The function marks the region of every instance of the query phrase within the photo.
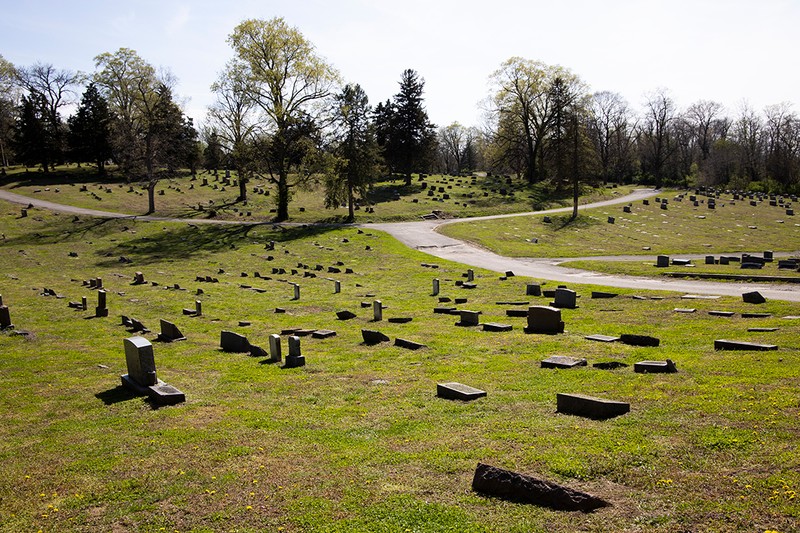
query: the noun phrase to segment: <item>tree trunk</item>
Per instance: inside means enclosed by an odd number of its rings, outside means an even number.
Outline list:
[[[243,202],[247,202],[247,179],[243,170],[237,168],[237,173],[239,181],[239,196],[238,201]]]
[[[279,170],[278,193],[278,200],[276,221],[280,222],[288,220],[289,217],[288,212],[289,194],[288,177],[285,170]]]
[[[155,189],[157,181],[153,180],[149,180],[147,189],[148,193],[148,210],[146,214],[151,214],[155,212]]]
[[[405,179],[405,186],[410,186],[412,183],[412,176],[410,172],[406,174]]]
[[[354,214],[354,207],[353,188],[352,184],[348,183],[348,207],[349,213],[348,217],[347,222],[354,222],[355,219]]]

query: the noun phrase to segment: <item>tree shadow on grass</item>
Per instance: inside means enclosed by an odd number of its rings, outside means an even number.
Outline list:
[[[139,396],[128,388],[120,384],[113,388],[95,394],[95,397],[101,400],[106,405],[112,405],[121,402],[130,400],[138,397]]]
[[[70,240],[78,240],[90,237],[99,238],[114,233],[122,231],[125,225],[124,219],[90,218],[86,218],[72,222],[68,222],[63,219],[54,221],[44,228],[4,240],[0,244],[12,246],[27,245],[57,244]]]

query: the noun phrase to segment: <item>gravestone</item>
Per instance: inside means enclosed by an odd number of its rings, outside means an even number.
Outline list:
[[[567,356],[551,356],[544,360],[542,360],[540,364],[541,368],[553,368],[564,369],[573,368],[577,366],[587,366],[587,360],[584,358],[575,358]]]
[[[751,291],[753,292],[743,293],[742,296],[744,303],[760,304],[765,303],[766,299],[757,291]]]
[[[552,307],[574,309],[576,308],[576,300],[577,296],[575,291],[569,289],[559,288],[555,290],[555,300],[551,305]]]
[[[334,294],[339,294],[341,291],[341,282],[338,280],[334,280]]]
[[[82,296],[81,303],[81,304],[83,311],[87,311],[88,309],[88,299],[86,296]]]
[[[719,350],[755,351],[763,351],[778,350],[778,345],[772,345],[740,341],[722,339],[714,340],[714,349]]]
[[[502,332],[511,331],[514,327],[510,324],[505,324],[492,322],[482,323],[483,331],[490,332]]]
[[[354,313],[348,310],[341,310],[336,313],[338,319],[341,320],[347,320],[355,318],[356,316]]]
[[[107,317],[109,313],[107,306],[106,291],[102,289],[98,291],[98,305],[96,306],[95,315],[97,317]]]
[[[395,341],[394,345],[400,347],[408,349],[415,350],[421,349],[426,347],[425,345],[417,342],[397,337]]]
[[[103,283],[102,278],[98,277],[94,279],[96,280],[95,281],[94,288],[99,289],[103,289]]]
[[[475,326],[479,326],[479,321],[480,311],[463,310],[459,311],[460,318],[459,322],[455,323],[456,326],[468,327]]]
[[[278,363],[282,360],[281,348],[280,337],[278,334],[270,334],[269,339],[270,361]]]
[[[0,305],[0,330],[11,329],[15,328],[11,321],[10,316],[10,312],[9,307],[4,305]]]
[[[299,300],[300,298],[300,285],[296,283],[293,283],[293,300]]]
[[[622,415],[630,411],[630,407],[629,403],[610,400],[593,397],[581,394],[571,394],[557,393],[557,412],[566,414],[570,414],[599,420],[611,418]]]
[[[432,280],[432,296],[438,296],[438,295],[440,291],[440,279],[436,278]]]
[[[285,360],[285,368],[295,368],[305,366],[305,357],[301,354],[300,343],[300,337],[294,335],[288,337],[288,342],[289,352]]]
[[[589,335],[584,337],[585,339],[594,341],[603,342],[615,342],[619,340],[619,337],[599,334]]]
[[[456,400],[469,401],[484,397],[488,394],[485,391],[475,388],[456,382],[437,383],[437,397],[445,399]]]
[[[634,346],[653,347],[657,347],[660,343],[659,339],[651,336],[643,335],[628,334],[624,334],[620,336],[620,342],[630,345]]]
[[[241,353],[245,353],[250,351],[250,344],[246,337],[237,333],[223,330],[221,333],[220,342],[220,347],[224,352]]]
[[[714,265],[716,262],[715,256],[711,255],[709,256],[705,256],[705,264],[708,265]]]
[[[539,283],[528,283],[526,286],[526,295],[539,296],[541,296],[541,287]]]
[[[372,305],[373,309],[373,321],[382,321],[382,310],[383,308],[381,300],[375,300]]]
[[[196,300],[195,303],[195,316],[202,316],[202,303],[200,300]]]
[[[362,329],[361,331],[364,344],[369,345],[373,345],[378,344],[382,342],[386,342],[390,341],[390,338],[384,334],[378,331]]]
[[[713,316],[730,317],[734,316],[735,312],[726,311],[722,311],[710,310],[712,311],[708,311],[708,314]]]
[[[670,261],[669,256],[662,255],[658,255],[657,258],[656,267],[669,267],[670,263]]]
[[[631,213],[631,206],[627,205],[625,206],[623,206],[623,212],[626,213]]]
[[[473,282],[474,280],[474,272],[472,269],[468,269],[467,272],[467,282]]]
[[[556,484],[529,476],[479,463],[475,472],[472,483],[472,490],[493,497],[515,502],[537,505],[563,511],[575,511],[590,512],[602,507],[610,506],[609,503],[597,497]]]
[[[527,333],[543,333],[550,334],[563,333],[564,329],[564,323],[561,319],[561,310],[555,307],[543,306],[529,306],[527,314],[527,327],[523,330]]]
[[[139,285],[144,284],[146,283],[142,272],[136,272],[132,284],[135,285]]]
[[[161,318],[160,323],[161,332],[158,336],[158,340],[165,342],[171,342],[183,340],[186,340],[186,338],[175,324]]]
[[[641,361],[634,364],[634,373],[676,373],[677,369],[675,364],[670,358],[665,361]]]
[[[615,218],[610,216],[607,218],[607,222],[610,224],[614,224],[615,222]]]
[[[154,403],[161,405],[172,405],[186,401],[184,393],[157,378],[153,352],[152,344],[142,337],[131,337],[124,340],[126,363],[128,373],[121,376],[122,385],[132,390],[138,394],[149,396]]]

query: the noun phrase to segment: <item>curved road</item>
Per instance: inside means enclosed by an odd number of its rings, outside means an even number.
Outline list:
[[[766,298],[800,302],[800,287],[784,284],[693,281],[689,280],[667,280],[605,274],[558,266],[564,259],[530,258],[512,258],[501,256],[476,246],[442,235],[436,231],[439,226],[458,222],[505,218],[535,214],[539,215],[569,212],[572,207],[534,212],[500,215],[462,219],[389,223],[359,224],[358,226],[386,232],[408,246],[437,257],[484,269],[500,272],[512,271],[516,274],[566,283],[580,283],[632,289],[672,291],[702,295],[740,296],[744,292],[759,290]],[[0,190],[0,199],[60,212],[108,218],[127,218],[152,221],[172,221],[192,223],[235,224],[263,224],[264,222],[225,221],[202,219],[173,219],[162,217],[129,215],[82,208],[49,202]],[[579,206],[579,210],[636,201],[657,194],[657,190],[643,189],[618,198]]]

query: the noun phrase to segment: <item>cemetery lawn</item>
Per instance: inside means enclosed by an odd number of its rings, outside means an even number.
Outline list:
[[[740,263],[731,263],[727,265],[706,265],[703,258],[692,260],[692,266],[672,266],[664,268],[655,267],[655,261],[617,261],[589,260],[567,261],[560,263],[560,266],[575,268],[611,274],[619,274],[643,277],[662,277],[666,279],[673,279],[678,276],[672,276],[667,273],[676,273],[698,278],[703,274],[708,274],[738,276],[772,276],[792,279],[800,283],[800,272],[786,269],[777,269],[777,259],[771,263],[766,263],[762,269],[740,269]],[[711,281],[743,281],[733,278],[728,280],[722,279],[714,279]],[[758,283],[765,281],[758,279]],[[680,258],[677,254],[674,258]]]
[[[676,191],[665,191],[661,197],[669,198],[668,209],[663,211],[652,197],[648,206],[639,201],[631,206],[631,213],[624,213],[622,205],[581,210],[577,219],[570,221],[571,213],[550,215],[551,223],[544,223],[544,215],[537,215],[447,224],[439,227],[438,231],[451,237],[471,242],[501,255],[513,257],[577,257],[640,254],[645,255],[716,254],[723,253],[760,252],[766,249],[789,252],[797,251],[800,241],[800,219],[796,216],[786,216],[784,208],[770,207],[766,201],[753,208],[748,202],[738,201],[733,206],[728,199],[718,201],[716,209],[710,210],[705,204],[695,207],[687,200],[675,201]],[[614,224],[608,222],[609,216],[614,218]]]
[[[476,177],[473,184],[472,178],[434,175],[422,179],[414,174],[412,186],[406,187],[403,179],[393,179],[377,182],[368,196],[375,210],[368,214],[364,208],[355,211],[356,222],[380,222],[419,219],[435,210],[441,212],[443,217],[468,217],[534,211],[547,208],[571,205],[571,195],[565,194],[557,198],[541,184],[529,187],[516,180],[510,185],[501,177]],[[248,203],[237,202],[239,187],[222,183],[225,173],[221,171],[216,178],[212,173],[200,172],[194,180],[187,174],[178,178],[160,180],[156,186],[155,211],[152,215],[173,218],[212,218],[224,220],[267,221],[274,218],[276,193],[265,178],[253,178],[248,185]],[[142,216],[147,210],[147,193],[140,183],[128,184],[112,172],[106,179],[99,179],[92,167],[64,166],[47,176],[37,172],[27,172],[21,167],[14,167],[0,183],[5,190],[30,197],[78,207]],[[347,215],[347,208],[325,209],[323,185],[316,184],[309,187],[293,189],[289,210],[291,222],[343,222]],[[633,186],[588,188],[581,197],[582,204],[631,193]],[[435,196],[428,196],[428,191],[435,187]],[[231,172],[231,181],[238,179],[236,173]]]
[[[505,316],[513,301],[547,305],[552,298],[525,296],[526,277],[499,278],[497,273],[475,269],[477,289],[456,288],[466,268],[408,249],[383,233],[318,227],[277,230],[270,225],[244,227],[95,219],[31,210],[27,218],[19,218],[19,206],[1,202],[0,216],[6,239],[0,242],[0,293],[19,334],[0,332],[0,465],[0,531],[379,531],[383,532],[678,531],[793,531],[800,519],[800,428],[800,307],[780,300],[754,306],[735,298],[682,301],[679,294],[611,289],[618,297],[591,300],[592,286],[577,286],[579,308],[562,310],[567,331],[558,335],[525,335],[525,319]],[[613,504],[593,513],[561,512],[480,495],[469,488],[478,461],[584,490]],[[161,318],[175,323],[188,339],[170,344],[153,341],[158,377],[186,393],[186,403],[157,408],[119,386],[126,369],[122,340],[132,335],[121,324],[120,315],[135,317],[157,334]],[[259,357],[220,352],[220,331],[235,331],[268,350],[267,335],[293,327],[335,330],[338,335],[325,340],[301,337],[306,367],[286,370]],[[631,403],[629,413],[603,422],[555,413],[558,392],[579,393]],[[512,323],[512,332],[494,333],[454,326],[458,316],[432,313],[439,300],[431,295],[431,279],[440,278],[443,297],[469,299],[458,308],[482,311],[481,321]],[[487,391],[487,397],[467,403],[436,398],[436,383],[455,381]],[[586,341],[586,334],[651,334],[662,341],[658,348]],[[414,352],[385,343],[370,347],[362,344],[362,327],[427,345]],[[777,351],[717,352],[712,345],[719,338],[776,344]],[[93,318],[97,295],[81,282],[98,276],[108,291],[109,318]],[[568,370],[541,369],[539,361],[553,355],[584,357],[590,366]],[[675,360],[678,374],[635,374],[635,361]],[[372,322],[371,303],[378,298],[386,305],[381,322]],[[606,372],[590,365],[614,360],[631,366]],[[82,296],[89,298],[87,312],[67,307]],[[201,299],[203,317],[181,314]],[[301,284],[301,298],[294,301],[288,280]],[[337,321],[335,313],[346,308],[358,317]],[[769,312],[768,318],[745,319],[741,312]],[[711,309],[736,312],[732,318],[709,316]],[[142,272],[148,284],[131,285],[135,272]],[[392,317],[411,317],[409,324],[388,323]],[[779,328],[771,332],[748,332],[754,326]],[[692,306],[696,313],[675,313],[674,308]],[[196,282],[198,276],[218,278],[219,283]],[[343,282],[338,295],[328,277]],[[45,287],[64,297],[42,296]],[[633,300],[633,294],[664,299]]]

